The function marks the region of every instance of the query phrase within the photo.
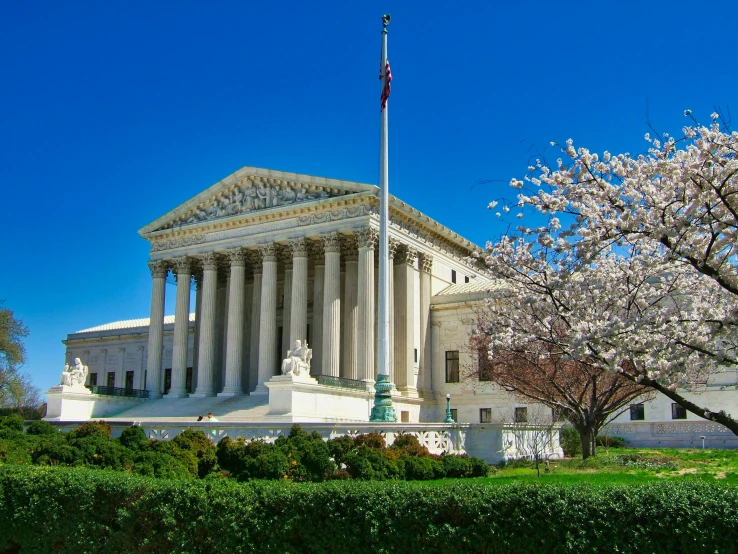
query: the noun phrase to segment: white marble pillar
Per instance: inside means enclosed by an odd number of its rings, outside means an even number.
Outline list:
[[[420,277],[420,304],[419,308],[420,314],[419,371],[419,379],[418,388],[424,391],[428,391],[432,390],[431,352],[432,348],[430,337],[430,308],[432,275],[433,257],[429,254],[424,253],[419,257]]]
[[[277,367],[276,350],[277,331],[276,320],[277,294],[277,261],[276,248],[274,244],[267,244],[259,247],[262,258],[262,276],[259,351],[258,382],[253,394],[268,394],[268,390],[264,384],[274,375]]]
[[[284,264],[285,271],[284,276],[282,322],[282,332],[280,352],[280,358],[285,359],[288,350],[292,348],[290,341],[290,332],[292,300],[293,264],[291,247],[282,247],[280,251],[280,256]]]
[[[246,261],[244,250],[237,248],[227,252],[230,262],[230,288],[228,310],[228,319],[226,353],[225,380],[223,391],[217,395],[230,397],[243,395],[242,381],[243,343],[243,320],[244,302],[245,268]]]
[[[375,229],[368,227],[353,231],[358,243],[358,318],[357,343],[358,379],[371,382],[375,382],[375,300],[374,257],[375,245],[378,235]]]
[[[189,396],[185,386],[187,366],[190,298],[191,274],[191,262],[189,258],[184,257],[174,260],[174,269],[177,279],[177,287],[175,311],[175,322],[173,342],[172,367],[171,387],[166,398],[181,398]]]
[[[162,391],[160,386],[162,369],[163,327],[165,296],[165,279],[168,272],[168,267],[164,261],[155,261],[148,264],[152,277],[152,293],[147,353],[147,370],[146,388],[149,392],[149,398],[155,399],[162,397]]]
[[[197,268],[193,273],[193,277],[195,284],[196,297],[195,304],[195,325],[194,332],[193,351],[192,355],[193,361],[192,390],[196,390],[199,382],[199,351],[200,329],[200,325],[202,317],[202,297],[203,293],[202,289],[203,273],[201,266]]]
[[[137,346],[138,358],[138,366],[136,384],[137,382],[136,388],[140,390],[146,390],[146,385],[145,354],[145,347],[141,345]]]
[[[403,252],[397,254],[395,262],[395,295],[394,299],[395,309],[395,373],[397,389],[404,395],[413,397],[417,396],[417,390],[415,386],[414,365],[414,294],[414,275],[417,252],[411,248],[405,248]]]
[[[342,337],[343,353],[343,358],[341,370],[341,377],[358,380],[357,336],[358,324],[358,258],[357,243],[355,237],[346,237],[343,246],[343,255],[346,267],[344,293],[342,305],[343,311],[342,317],[343,331]]]
[[[432,359],[430,363],[432,367],[432,382],[435,392],[438,392],[441,384],[445,382],[443,356],[441,348],[441,321],[436,321],[431,323]]]
[[[253,306],[252,302],[253,296],[253,275],[249,275],[247,266],[247,272],[244,290],[244,303],[243,326],[244,331],[243,348],[242,381],[242,385],[244,392],[250,391],[252,386],[249,373],[250,367],[251,337],[251,326]],[[250,260],[250,256],[247,256],[247,260]]]
[[[311,366],[311,372],[318,375],[322,369],[323,325],[324,291],[325,259],[322,243],[311,243],[311,255],[314,262],[313,287],[313,307],[312,330],[312,346],[313,354]]]
[[[340,257],[341,239],[339,233],[333,232],[322,237],[325,254],[324,294],[323,313],[323,328],[322,375],[339,377],[340,357],[340,322],[341,318],[340,283]]]
[[[308,263],[307,240],[303,238],[290,241],[290,245],[292,250],[292,260],[293,270],[292,279],[291,302],[289,333],[290,340],[289,347],[294,348],[296,340],[301,340],[304,344],[307,339],[307,301]]]
[[[260,254],[251,252],[254,271],[254,278],[252,298],[251,327],[249,369],[249,391],[254,391],[258,382],[258,375],[260,344],[260,326],[261,304],[262,280],[262,260]]]
[[[203,278],[201,288],[201,296],[200,327],[198,353],[198,373],[197,388],[192,396],[199,397],[215,396],[216,391],[214,383],[216,352],[216,299],[218,272],[218,261],[215,253],[208,253],[202,256],[203,270]]]

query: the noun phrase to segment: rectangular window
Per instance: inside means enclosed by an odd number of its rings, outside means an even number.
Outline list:
[[[414,362],[417,363],[418,363],[418,349],[416,348],[414,348]]]
[[[645,409],[644,404],[636,404],[630,405],[630,420],[636,421],[640,421],[645,420]]]
[[[552,408],[552,418],[553,422],[565,421],[566,417],[563,409],[561,408]]]
[[[445,355],[446,383],[459,383],[459,351],[446,351]]]
[[[480,411],[480,423],[492,423],[492,412],[491,408],[481,408]]]
[[[453,408],[450,409],[452,419],[457,423],[458,423],[457,409]]]
[[[527,407],[516,407],[514,413],[514,419],[516,423],[523,423],[528,421]]]
[[[97,373],[90,373],[89,378],[91,387],[92,386],[96,386],[97,384]]]
[[[171,387],[172,368],[166,368],[164,372],[164,394],[167,394]]]
[[[134,371],[126,371],[125,378],[125,388],[128,389],[132,389],[134,388],[133,384],[134,380]]]
[[[193,368],[189,366],[186,370],[186,380],[185,387],[188,393],[193,393]]]
[[[486,350],[480,350],[478,356],[478,371],[479,381],[491,381],[491,372],[489,364],[488,354]]]
[[[115,372],[108,372],[107,375],[107,387],[114,387],[115,385]]]
[[[451,273],[451,281],[452,283],[456,283],[457,281],[457,275],[456,270],[452,270]]]
[[[465,276],[464,278],[464,282],[467,283],[471,282],[470,281],[470,277],[469,276]]]
[[[686,419],[687,417],[686,408],[676,403],[672,403],[672,419]]]

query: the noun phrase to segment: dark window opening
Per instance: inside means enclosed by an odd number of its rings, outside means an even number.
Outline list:
[[[456,283],[457,281],[457,275],[456,270],[451,270],[451,281],[452,283]]]
[[[108,372],[107,375],[107,386],[110,387],[114,387],[115,385],[115,372]]]
[[[645,420],[645,409],[644,404],[636,404],[630,405],[630,420],[638,421]]]
[[[491,408],[481,408],[480,411],[480,423],[491,423],[492,421],[492,412]]]
[[[125,376],[125,388],[128,389],[133,389],[134,387],[133,383],[134,381],[134,371],[126,371]]]
[[[445,355],[446,381],[448,383],[459,383],[459,351],[446,351]]]
[[[674,403],[672,405],[672,419],[686,419],[687,415],[686,408],[678,404]]]
[[[517,423],[523,423],[528,421],[527,407],[516,407],[514,414],[514,421]]]

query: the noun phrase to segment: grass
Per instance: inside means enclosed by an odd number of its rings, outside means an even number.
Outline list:
[[[586,460],[571,458],[550,461],[548,473],[541,465],[541,477],[537,477],[534,463],[527,460],[518,460],[495,466],[490,477],[464,480],[462,481],[488,485],[537,482],[542,483],[607,485],[614,484],[637,484],[667,479],[692,479],[719,482],[733,486],[738,485],[738,451],[711,449],[674,449],[605,448],[599,447],[597,456]],[[425,483],[431,486],[461,481],[456,479],[444,479]]]

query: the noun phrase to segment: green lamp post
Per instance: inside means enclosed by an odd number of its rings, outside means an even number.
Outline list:
[[[455,422],[452,416],[450,406],[450,401],[451,395],[447,393],[446,399],[447,403],[446,410],[446,417],[444,421],[442,422],[447,423],[451,423],[451,424],[455,423]]]

